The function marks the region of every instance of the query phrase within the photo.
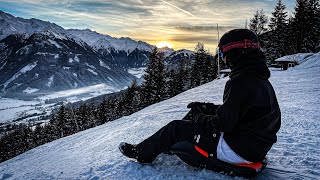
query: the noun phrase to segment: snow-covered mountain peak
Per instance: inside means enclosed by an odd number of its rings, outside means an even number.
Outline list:
[[[33,18],[29,19],[24,19],[19,17],[15,17],[2,11],[1,10],[0,17],[0,40],[11,34],[22,34],[24,33],[29,35],[40,32],[48,35],[49,34],[53,35],[57,38],[64,39],[68,37],[73,39],[81,44],[84,42],[96,50],[103,49],[112,49],[116,51],[124,51],[130,53],[137,49],[138,50],[151,52],[153,46],[147,43],[141,41],[137,41],[127,37],[118,38],[96,32],[89,29],[80,30],[76,29],[72,29],[66,30],[59,26],[54,23]]]
[[[170,48],[166,46],[164,47],[158,49],[158,50],[163,53],[164,53],[165,58],[166,57],[169,57],[174,51],[175,53],[174,49]]]
[[[64,29],[61,27],[53,23],[47,21],[43,21],[38,19],[33,18],[29,19],[24,19],[19,17],[15,17],[10,14],[3,12],[1,13],[0,14],[0,40],[11,34],[22,34],[24,33],[30,35],[37,32],[44,32],[44,33],[48,31],[54,32],[56,34],[64,34]]]
[[[116,51],[124,51],[128,53],[132,52],[136,49],[149,52],[152,50],[153,46],[147,43],[141,41],[137,41],[127,37],[115,38],[117,37],[112,37],[108,35],[98,33],[89,29],[82,30],[74,29],[68,29],[68,34],[72,35],[78,38],[87,43],[96,50],[102,49],[106,49],[110,51],[112,49]]]
[[[178,50],[171,54],[170,56],[174,56],[178,54],[183,54],[185,56],[189,56],[194,54],[194,52],[190,50],[184,49],[180,49],[182,50]]]

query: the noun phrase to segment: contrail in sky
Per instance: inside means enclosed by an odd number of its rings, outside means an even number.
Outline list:
[[[169,5],[170,6],[175,8],[183,12],[184,13],[193,17],[195,17],[193,14],[188,11],[182,9],[166,1],[162,0],[159,0]]]

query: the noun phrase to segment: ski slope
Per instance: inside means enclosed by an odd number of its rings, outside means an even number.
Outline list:
[[[79,133],[41,146],[0,164],[0,179],[88,179],[92,180],[103,179],[232,179],[232,177],[226,176],[206,170],[200,170],[186,165],[175,156],[161,155],[151,164],[140,164],[121,155],[118,149],[118,144],[122,141],[137,143],[148,137],[164,125],[175,119],[181,119],[189,110],[185,107],[189,102],[198,101],[221,103],[224,85],[229,78],[222,78],[185,92],[170,99],[148,107],[131,115]],[[311,56],[300,65],[285,71],[272,71],[271,81],[275,89],[282,112],[282,125],[278,135],[278,141],[268,154],[269,160],[268,168],[256,179],[320,179],[320,123],[319,119],[320,95],[320,53]],[[237,177],[234,179],[243,179]]]

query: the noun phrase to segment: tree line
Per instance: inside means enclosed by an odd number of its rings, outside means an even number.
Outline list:
[[[248,28],[252,30],[258,34],[269,63],[273,63],[274,60],[280,57],[287,55],[299,53],[306,53],[310,52],[315,53],[320,51],[320,4],[319,0],[297,0],[292,15],[288,15],[285,4],[280,0],[278,0],[270,19],[267,17],[262,9],[255,12],[253,17],[250,21]]]
[[[6,132],[0,139],[0,163],[33,148],[60,138],[82,131],[131,114],[140,110],[150,105],[172,97],[184,91],[211,81],[217,77],[217,66],[211,54],[207,51],[201,42],[196,45],[194,56],[179,59],[178,68],[172,68],[171,63],[177,63],[165,60],[163,53],[159,52],[157,48],[153,49],[151,54],[145,71],[143,83],[139,86],[135,80],[124,93],[120,93],[115,96],[103,99],[101,103],[88,105],[83,103],[77,108],[67,104],[63,104],[55,111],[51,114],[49,123],[44,125],[40,123],[35,126],[14,126],[16,128]]]

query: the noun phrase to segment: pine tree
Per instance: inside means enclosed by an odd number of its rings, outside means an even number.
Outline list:
[[[286,36],[285,34],[286,40],[286,46],[284,47],[286,55],[295,54],[296,52],[296,48],[297,50],[295,43],[296,42],[294,34],[295,34],[294,32],[294,28],[293,23],[294,19],[291,15],[288,19],[288,24],[286,28],[285,27]]]
[[[34,138],[33,136],[33,132],[31,128],[27,127],[23,128],[23,142],[25,143],[25,147],[24,148],[21,152],[22,153],[26,151],[27,150],[31,149],[36,146],[38,146],[34,143],[33,138]]]
[[[277,4],[276,4],[274,12],[272,12],[272,17],[270,19],[269,28],[274,31],[275,30],[284,29],[287,24],[287,12],[285,12],[286,7],[283,3],[282,0],[278,0]]]
[[[195,48],[195,52],[194,63],[191,70],[191,88],[196,87],[203,84],[207,82],[208,68],[206,63],[208,54],[206,50],[204,48],[204,44],[200,42],[199,41]]]
[[[267,46],[267,56],[268,60],[271,60],[271,62],[276,59],[285,55],[286,55],[286,48],[288,45],[287,40],[288,38],[286,30],[287,30],[287,12],[285,11],[286,7],[283,3],[282,0],[278,0],[277,4],[276,4],[274,12],[272,12],[272,16],[270,19],[269,27],[271,32],[269,34]]]
[[[111,121],[115,119],[115,100],[109,99],[111,100],[108,100],[105,106],[106,106],[106,113],[107,121]]]
[[[261,35],[263,33],[267,31],[267,28],[265,27],[268,22],[268,19],[263,10],[262,8],[260,11],[258,9],[254,14],[254,16],[251,20],[250,18],[249,29],[251,30],[257,34],[257,35]]]
[[[87,118],[88,120],[89,116],[87,112],[87,106],[85,104],[81,104],[79,108],[78,107],[76,111],[75,112],[75,117],[78,123],[80,131],[83,130],[87,129],[88,127],[87,122]]]
[[[166,98],[169,98],[175,96],[176,90],[175,83],[176,73],[174,69],[170,69],[172,70],[167,70],[166,77]]]
[[[64,105],[61,105],[58,111],[56,119],[56,124],[55,122],[60,137],[63,137],[67,135],[70,135],[71,131],[70,119],[70,115],[67,111],[67,110]]]
[[[308,32],[306,35],[305,45],[305,49],[309,52],[314,52],[312,53],[319,52],[320,48],[320,4],[319,0],[309,0],[307,6],[307,11],[308,23],[307,21]]]
[[[157,48],[154,48],[149,58],[149,61],[146,70],[145,69],[144,81],[141,87],[142,88],[142,92],[143,104],[147,106],[148,105],[161,101],[165,94],[165,74],[164,57],[163,53],[158,52]]]
[[[44,139],[43,134],[43,128],[39,125],[41,124],[37,124],[35,129],[33,133],[33,144],[34,142],[35,146],[39,146],[39,145],[43,144]]]
[[[134,112],[136,108],[137,104],[138,97],[137,96],[138,89],[136,80],[134,80],[129,87],[126,92],[123,99],[124,108],[126,109],[126,113],[122,115],[128,115]]]
[[[176,78],[174,80],[175,88],[175,92],[174,94],[176,95],[184,91],[186,87],[187,83],[187,79],[188,75],[187,70],[188,72],[187,68],[188,68],[186,61],[190,61],[188,60],[183,60],[185,61],[181,61],[179,65],[178,72],[176,74]]]
[[[50,117],[49,125],[47,127],[48,131],[50,135],[49,139],[52,140],[58,139],[60,136],[57,124],[57,119],[56,121],[57,117],[56,119],[57,114],[56,113],[52,113]]]
[[[295,34],[292,34],[294,41],[295,46],[296,48],[295,52],[308,52],[308,50],[306,48],[306,39],[307,35],[309,32],[308,28],[310,28],[309,25],[308,20],[309,22],[308,15],[308,9],[307,11],[308,5],[308,0],[297,0],[296,3],[294,14],[295,15],[293,21],[292,26],[293,24],[293,33]]]
[[[98,123],[96,122],[98,122],[96,117],[96,113],[97,113],[95,105],[92,103],[88,106],[87,107],[87,116],[88,114],[87,124],[90,126],[87,128],[92,128],[96,126],[97,126]]]
[[[108,102],[106,98],[97,106],[97,114],[98,124],[103,124],[107,122],[107,104]]]
[[[214,59],[214,57],[208,54],[206,61],[207,72],[207,76],[208,78],[207,82],[210,82],[217,78],[217,69],[218,71],[217,65]]]

